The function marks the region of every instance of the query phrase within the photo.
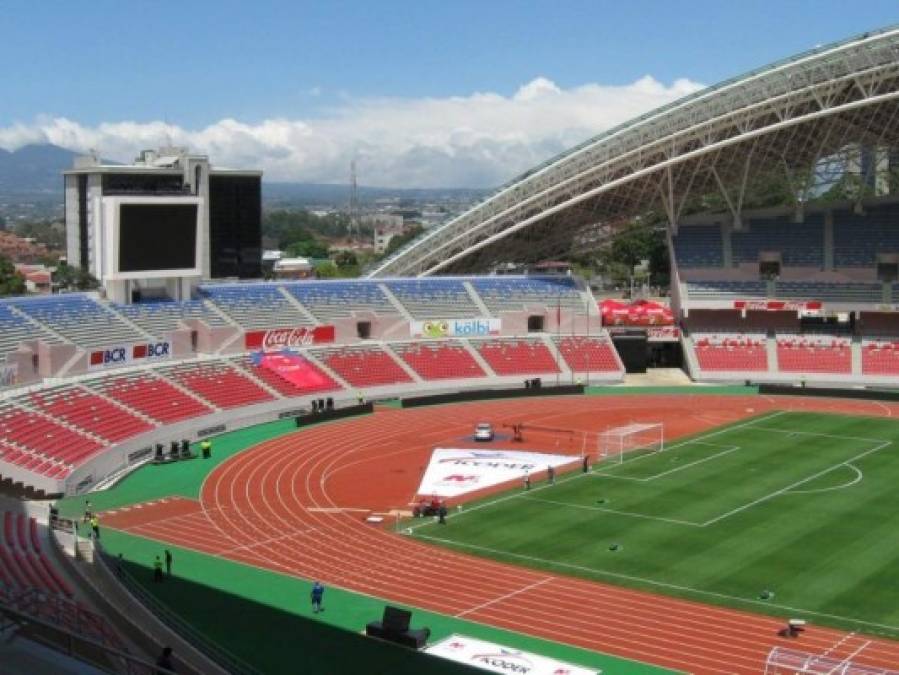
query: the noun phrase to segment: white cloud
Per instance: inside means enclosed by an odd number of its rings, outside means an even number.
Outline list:
[[[214,164],[232,167],[262,167],[268,180],[316,182],[346,182],[351,159],[356,158],[361,185],[400,187],[495,186],[592,135],[701,88],[700,84],[681,78],[668,86],[647,75],[630,84],[617,86],[592,84],[563,89],[547,78],[537,77],[508,97],[493,93],[475,93],[462,97],[409,99],[341,97],[339,106],[323,116],[304,119],[269,119],[254,125],[227,118],[195,131],[166,123],[107,122],[91,127],[63,117],[38,117],[31,123],[0,127],[0,147],[14,149],[28,143],[51,143],[78,151],[96,149],[105,157],[121,161],[131,160],[140,149],[171,143],[209,154]]]

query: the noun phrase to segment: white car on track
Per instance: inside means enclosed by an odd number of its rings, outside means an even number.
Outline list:
[[[483,422],[476,425],[474,433],[474,441],[492,441],[494,438],[494,432],[491,424]]]

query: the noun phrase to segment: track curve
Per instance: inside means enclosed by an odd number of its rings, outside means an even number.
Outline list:
[[[167,522],[158,538],[198,550],[406,604],[557,641],[690,672],[747,674],[763,672],[766,654],[775,645],[796,645],[776,635],[781,620],[493,561],[437,547],[366,524],[355,509],[382,511],[409,503],[433,445],[469,434],[473,424],[482,419],[549,423],[567,428],[597,430],[624,420],[665,421],[668,439],[774,409],[797,409],[885,416],[899,413],[899,407],[875,402],[735,396],[681,395],[554,398],[470,404],[403,410],[383,410],[367,417],[310,428],[256,445],[218,466],[202,485],[199,517]],[[899,644],[816,626],[803,636],[800,648],[843,659],[864,645],[864,663],[883,667],[899,663]]]

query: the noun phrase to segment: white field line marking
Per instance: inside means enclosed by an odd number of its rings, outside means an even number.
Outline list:
[[[884,448],[892,444],[892,441],[884,441],[878,445],[844,461],[833,465],[813,474],[794,483],[732,510],[718,516],[703,523],[701,527],[706,527],[761,503],[762,503],[787,492],[827,473],[837,468],[859,460]]]
[[[804,490],[790,490],[788,494],[815,494],[844,489],[854,486],[864,478],[862,471],[852,464],[846,463],[845,465],[856,473],[856,477],[849,482],[840,485],[824,488]]]
[[[525,587],[515,590],[471,608],[455,614],[455,618],[459,618],[511,598],[543,585],[554,580],[554,577],[547,577]]]
[[[724,450],[694,461],[676,467],[663,472],[646,477],[633,479],[642,482],[649,482],[668,475],[717,458],[741,449],[740,446],[730,446]],[[725,446],[716,446],[720,448]]]
[[[285,534],[258,541],[248,544],[222,550],[219,554],[224,555],[243,550],[249,550],[260,546],[264,546],[290,538],[315,532],[318,528],[310,527],[305,528],[299,528]]]
[[[728,601],[770,608],[774,607],[792,613],[799,613],[881,629],[893,632],[899,632],[899,626],[878,623],[774,603],[736,596],[669,583],[647,578],[592,568],[575,564],[535,557],[452,540],[429,536],[425,534],[416,534],[417,538],[433,541],[447,545],[475,550],[485,553],[519,559],[548,566],[575,570],[595,575],[621,579],[698,595],[723,599]]]
[[[843,643],[847,641],[852,639],[855,635],[855,631],[852,631],[844,636],[830,647],[820,654],[820,657],[827,657],[832,652],[841,647]]]
[[[756,430],[792,435],[802,435],[841,440],[848,440],[872,443],[878,442],[882,442],[886,439],[879,438],[861,437],[838,435],[816,432],[790,430],[767,427],[753,427]]]
[[[731,426],[725,429],[721,429],[699,437],[670,445],[667,449],[671,449],[730,432],[736,429],[743,428],[782,415],[786,411],[779,411],[736,425]],[[466,514],[507,501],[507,500],[523,496],[525,492],[517,492],[486,502],[474,506],[452,514],[448,518],[454,519]],[[569,481],[592,475],[591,473],[581,473],[573,475],[565,476],[556,480],[556,485],[563,484]],[[406,529],[413,531],[429,525],[434,525],[435,521],[429,520],[428,521],[410,526]],[[541,485],[533,488],[528,493],[533,493],[553,486],[550,485]]]
[[[665,522],[694,527],[703,527],[702,524],[693,522],[663,517],[605,508],[550,500],[525,496],[524,499],[528,501],[541,502],[565,507],[602,512],[631,517]]]
[[[840,662],[828,671],[826,675],[831,675],[840,671],[851,663],[851,659],[859,654],[871,644],[871,640],[867,640],[858,648],[851,653]]]

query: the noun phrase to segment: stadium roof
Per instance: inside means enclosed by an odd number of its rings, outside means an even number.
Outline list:
[[[617,224],[654,209],[665,215],[673,230],[690,199],[716,191],[738,227],[748,184],[765,173],[779,172],[800,205],[822,181],[822,173],[832,172],[834,160],[843,170],[855,163],[861,167],[863,152],[888,153],[899,145],[899,27],[891,27],[805,52],[702,90],[609,130],[524,173],[463,214],[432,229],[379,264],[370,276],[423,275],[484,269],[503,261],[530,261],[562,255],[595,242]]]

